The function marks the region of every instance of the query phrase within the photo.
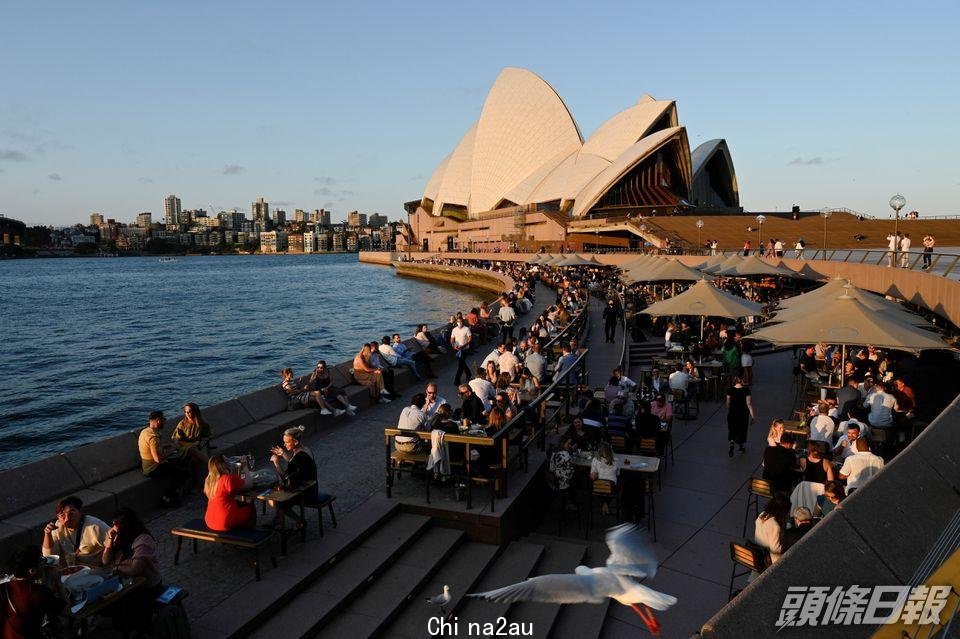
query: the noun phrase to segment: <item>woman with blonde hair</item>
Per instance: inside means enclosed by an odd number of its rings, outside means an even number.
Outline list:
[[[249,528],[254,527],[256,520],[254,503],[242,503],[236,500],[236,494],[247,486],[246,480],[232,473],[223,455],[217,454],[210,458],[208,464],[208,473],[204,483],[203,491],[208,500],[204,521],[209,529],[219,531],[226,531],[238,528]]]
[[[784,420],[778,418],[773,420],[770,427],[767,438],[768,446],[774,446],[778,445],[783,434],[785,426]]]
[[[601,442],[599,446],[597,454],[591,462],[590,476],[593,481],[601,480],[608,481],[615,485],[617,484],[620,467],[614,456],[612,446],[607,442]],[[610,497],[600,497],[601,507],[601,512],[604,516],[609,514],[609,509]]]
[[[365,343],[360,351],[355,357],[353,361],[353,377],[360,384],[369,388],[373,402],[388,403],[390,400],[385,396],[384,383],[382,372],[370,363],[371,349],[370,345]]]
[[[320,494],[316,484],[318,477],[316,462],[311,451],[302,444],[302,438],[306,428],[300,425],[285,430],[283,434],[283,445],[271,448],[271,461],[274,465],[284,487],[290,489],[297,489],[312,481],[314,485],[309,489],[303,491],[303,505],[314,505],[326,500],[330,496]],[[284,510],[284,514],[294,520],[298,529],[305,527],[305,519],[299,516],[295,510],[294,504],[288,503],[279,506]]]

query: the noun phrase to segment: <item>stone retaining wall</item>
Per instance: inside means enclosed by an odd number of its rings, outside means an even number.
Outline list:
[[[127,432],[22,466],[0,471],[0,567],[21,546],[28,543],[41,544],[43,525],[55,518],[55,504],[66,495],[75,494],[83,500],[87,512],[109,522],[119,506],[134,505],[141,511],[158,506],[165,487],[164,481],[148,479],[141,473],[137,440],[140,429]],[[278,384],[202,408],[204,418],[210,423],[214,436],[211,442],[216,452],[229,455],[264,450],[281,441],[283,429],[302,424],[309,435],[345,417],[323,416],[315,409],[287,410],[287,397]],[[418,265],[413,276],[432,280],[449,282],[498,293],[514,287],[512,278],[476,269],[451,269],[442,266]],[[371,405],[369,389],[354,383],[351,360],[331,367],[332,383],[345,389],[352,403],[362,408]],[[394,369],[395,385],[398,390],[406,389],[416,381],[412,371],[404,367]],[[161,436],[168,437],[183,415],[168,416],[168,426]],[[415,352],[422,348],[412,337],[404,343]],[[449,353],[438,357],[452,358]]]

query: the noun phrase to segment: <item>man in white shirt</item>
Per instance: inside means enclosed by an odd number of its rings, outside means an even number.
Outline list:
[[[898,407],[896,399],[889,391],[886,384],[877,384],[877,391],[869,395],[863,405],[864,407],[869,409],[868,422],[874,428],[889,428],[893,427],[893,418],[894,412]]]
[[[861,437],[861,424],[853,420],[842,423],[845,424],[844,435],[833,449],[833,455],[835,460],[843,460],[856,453],[855,444]]]
[[[391,366],[407,366],[414,374],[418,380],[423,381],[424,377],[419,372],[416,364],[412,358],[402,355],[395,350],[391,344],[391,340],[389,336],[383,336],[382,341],[378,348],[381,355]]]
[[[427,384],[425,393],[426,395],[426,403],[422,409],[425,414],[428,422],[433,418],[440,405],[448,403],[446,399],[439,395],[437,385],[432,382]]]
[[[494,386],[486,377],[484,368],[479,368],[474,379],[471,380],[468,384],[474,395],[478,397],[483,402],[484,412],[488,412],[496,396],[496,391]]]
[[[670,375],[668,381],[671,391],[680,391],[683,393],[683,397],[686,397],[687,392],[690,380],[690,376],[683,370],[682,366],[678,364],[675,371]]]
[[[422,411],[427,401],[425,393],[417,393],[411,399],[411,404],[403,409],[398,419],[397,429],[412,431],[419,431],[424,430],[427,421],[426,414]],[[395,439],[396,449],[401,452],[417,453],[428,447],[428,443],[423,444],[419,437],[398,436]]]
[[[487,364],[492,361],[495,365],[498,363],[500,357],[504,350],[505,346],[503,342],[501,342],[484,358],[480,365],[482,368],[486,368]],[[499,365],[498,368],[499,371]]]
[[[520,364],[519,360],[513,352],[505,344],[504,347],[497,361],[498,370],[501,374],[510,372],[511,378],[516,378],[520,369]]]
[[[886,238],[888,242],[888,267],[893,267],[895,263],[895,255],[900,242],[900,238],[899,233],[895,234],[889,234]]]
[[[617,385],[624,391],[629,392],[637,387],[637,383],[622,374],[622,368],[618,367],[613,370],[613,377],[616,381]]]
[[[458,367],[455,376],[454,384],[458,386],[464,373],[467,375],[468,379],[472,376],[467,359],[472,339],[472,334],[470,328],[465,325],[463,318],[458,316],[456,319],[456,325],[451,331],[450,346],[455,352],[458,362]]]
[[[880,471],[884,466],[884,459],[870,452],[868,442],[862,438],[855,442],[856,452],[852,455],[846,458],[839,472],[839,478],[847,480],[846,489],[848,494],[853,490],[859,488]]]

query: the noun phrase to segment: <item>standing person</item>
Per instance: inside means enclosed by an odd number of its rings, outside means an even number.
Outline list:
[[[739,377],[735,377],[733,386],[727,391],[726,400],[729,444],[728,451],[728,457],[732,457],[734,452],[734,444],[738,445],[741,453],[745,452],[746,437],[749,424],[755,421],[755,414],[751,396],[750,389],[744,385],[743,380]]]
[[[500,299],[501,308],[499,310],[498,316],[501,322],[501,335],[504,340],[513,338],[513,329],[516,318],[516,314],[507,296]]]
[[[178,506],[180,502],[179,492],[188,477],[188,473],[184,467],[182,458],[173,451],[164,450],[161,444],[160,432],[166,421],[163,411],[152,411],[148,417],[148,426],[141,430],[138,439],[138,444],[142,473],[152,479],[166,479],[170,482],[166,492],[162,497],[163,503],[168,506]]]
[[[716,256],[717,254],[718,246],[718,242],[715,240],[711,240],[710,243],[710,255],[712,256]]]
[[[912,243],[909,233],[905,233],[900,241],[900,245],[899,247],[901,252],[900,259],[900,268],[907,268],[909,265],[909,254]]]
[[[923,269],[927,270],[931,268],[931,259],[935,244],[935,239],[933,235],[928,234],[923,238],[922,243],[924,247],[923,252]]]
[[[750,253],[751,249],[751,244],[750,239],[746,240],[743,246],[742,253],[743,257],[748,257]]]
[[[610,299],[603,311],[602,317],[604,321],[605,333],[605,343],[614,343],[617,323],[621,315],[621,309],[615,304],[615,300]]]
[[[774,239],[774,255],[778,258],[782,258],[784,254],[784,247],[783,242],[779,239]]]
[[[83,512],[82,502],[78,497],[71,495],[61,500],[56,506],[56,521],[48,523],[44,528],[42,551],[44,556],[57,555],[64,559],[73,554],[76,564],[95,566],[101,566],[101,556],[110,526],[98,518]],[[68,565],[74,562],[66,561]]]
[[[892,267],[895,265],[896,257],[896,252],[900,242],[899,231],[895,234],[889,234],[886,238],[888,242],[888,256],[887,254],[888,267]]]
[[[795,248],[795,255],[796,259],[803,259],[804,255],[805,247],[805,242],[802,238],[798,238],[794,248]]]
[[[748,340],[744,340],[741,349],[741,368],[745,385],[748,386],[752,386],[753,368],[754,361],[751,353],[752,351],[752,342]]]
[[[459,386],[463,375],[466,374],[468,382],[471,377],[470,366],[467,358],[471,348],[472,336],[472,332],[465,324],[463,318],[458,316],[456,319],[456,326],[451,330],[450,345],[454,351],[458,362],[458,367],[455,375],[454,384]]]

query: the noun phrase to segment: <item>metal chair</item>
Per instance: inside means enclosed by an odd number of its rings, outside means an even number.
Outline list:
[[[754,507],[754,518],[758,517],[760,512],[759,501],[761,496],[768,500],[773,497],[773,491],[771,483],[767,480],[755,477],[751,477],[748,482],[748,494],[742,536],[746,537],[747,524],[749,520],[749,516],[751,505]]]
[[[733,589],[734,581],[738,578],[749,574],[752,572],[761,573],[771,564],[769,550],[749,541],[745,541],[742,545],[735,542],[730,542],[730,550],[731,558],[734,563],[731,575],[728,592],[728,601],[733,598]],[[738,565],[746,569],[738,573],[737,569]]]
[[[638,443],[638,453],[643,456],[654,457],[659,457],[661,462],[657,470],[658,489],[662,491],[662,471],[664,464],[664,458],[658,447],[656,438],[641,438]]]

